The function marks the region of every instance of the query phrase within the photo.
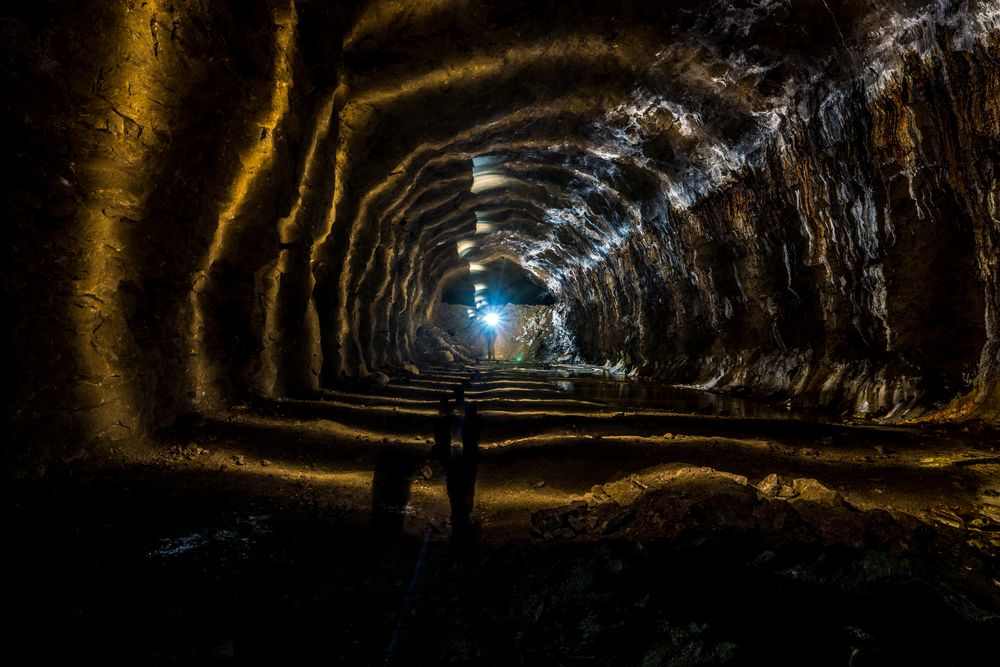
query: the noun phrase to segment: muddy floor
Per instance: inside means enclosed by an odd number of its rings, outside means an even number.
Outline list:
[[[760,664],[791,660],[801,664],[982,664],[1000,634],[1000,449],[995,431],[880,426],[673,388],[622,386],[583,369],[496,366],[433,368],[381,377],[302,400],[251,400],[218,414],[193,417],[145,448],[117,451],[12,480],[6,487],[10,633],[16,652],[38,661],[146,664],[197,663],[640,665]],[[462,422],[454,391],[462,384],[464,401],[477,406],[481,426],[470,531],[454,540],[445,464],[430,457],[439,398],[450,396],[452,441],[460,442]]]

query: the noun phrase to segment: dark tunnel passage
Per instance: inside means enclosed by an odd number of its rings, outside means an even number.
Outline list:
[[[347,0],[40,0],[0,8],[4,205],[10,237],[6,266],[5,505],[12,532],[3,553],[23,575],[12,594],[24,647],[62,661],[255,663],[664,665],[759,664],[789,653],[810,664],[968,664],[1000,630],[1000,10],[993,0],[677,0]]]

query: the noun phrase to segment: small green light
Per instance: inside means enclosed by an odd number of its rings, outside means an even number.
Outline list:
[[[522,361],[522,357],[520,355],[515,358],[515,360],[518,364],[519,363]]]

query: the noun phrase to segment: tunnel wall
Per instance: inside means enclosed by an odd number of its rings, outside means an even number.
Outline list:
[[[746,169],[687,209],[650,207],[660,224],[634,236],[608,259],[613,268],[579,273],[570,326],[590,360],[600,363],[622,360],[646,376],[768,396],[877,416],[997,419],[1000,396],[997,259],[1000,224],[996,215],[1000,157],[1000,51],[995,34],[968,50],[938,52],[928,58],[907,57],[901,70],[882,74],[887,82],[874,91],[862,81],[835,96],[814,95],[772,144],[759,167]],[[669,267],[651,274],[649,266]],[[638,303],[633,284],[641,285]]]
[[[4,288],[16,317],[4,353],[14,381],[8,385],[12,430],[5,456],[42,469],[49,460],[93,454],[140,438],[188,413],[213,409],[253,390],[293,392],[316,386],[318,344],[310,346],[315,314],[308,309],[312,232],[327,222],[333,165],[335,66],[317,73],[306,70],[296,4],[282,0],[240,2],[48,3],[3,10],[5,100],[3,142],[16,174],[4,194],[13,230],[12,259]],[[311,16],[312,23],[335,21],[335,17]]]
[[[13,319],[4,349],[12,443],[3,454],[30,467],[125,446],[192,413],[210,414],[252,394],[306,396],[325,385],[418,358],[443,284],[468,267],[455,242],[476,234],[481,258],[508,257],[521,263],[560,300],[553,314],[553,351],[652,377],[896,418],[1000,420],[1000,290],[998,284],[999,14],[987,2],[891,3],[709,3],[732,20],[709,20],[701,2],[549,5],[465,2],[453,12],[440,3],[345,3],[299,0],[99,2],[42,0],[0,10],[3,143],[11,174],[2,192],[12,237],[3,290]],[[866,36],[888,15],[924,35],[902,46],[890,30],[874,56]],[[491,189],[476,188],[475,158],[497,156],[512,183]],[[715,163],[713,151],[743,146],[749,136],[753,150]],[[496,216],[496,231],[479,236],[479,212]]]

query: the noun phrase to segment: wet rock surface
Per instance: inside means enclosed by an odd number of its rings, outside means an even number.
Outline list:
[[[434,2],[255,0],[207,5],[109,2],[11,5],[0,14],[5,152],[15,163],[3,192],[14,238],[5,289],[15,317],[8,362],[17,390],[10,395],[18,464],[28,469],[142,438],[189,412],[212,411],[251,395],[303,397],[405,362],[453,363],[476,355],[435,326],[435,308],[446,286],[506,262],[516,264],[555,300],[544,345],[525,340],[524,349],[558,360],[583,360],[632,374],[892,419],[998,419],[997,153],[997,12],[989,1],[842,2],[576,3],[571,7],[471,0],[445,12]]]

